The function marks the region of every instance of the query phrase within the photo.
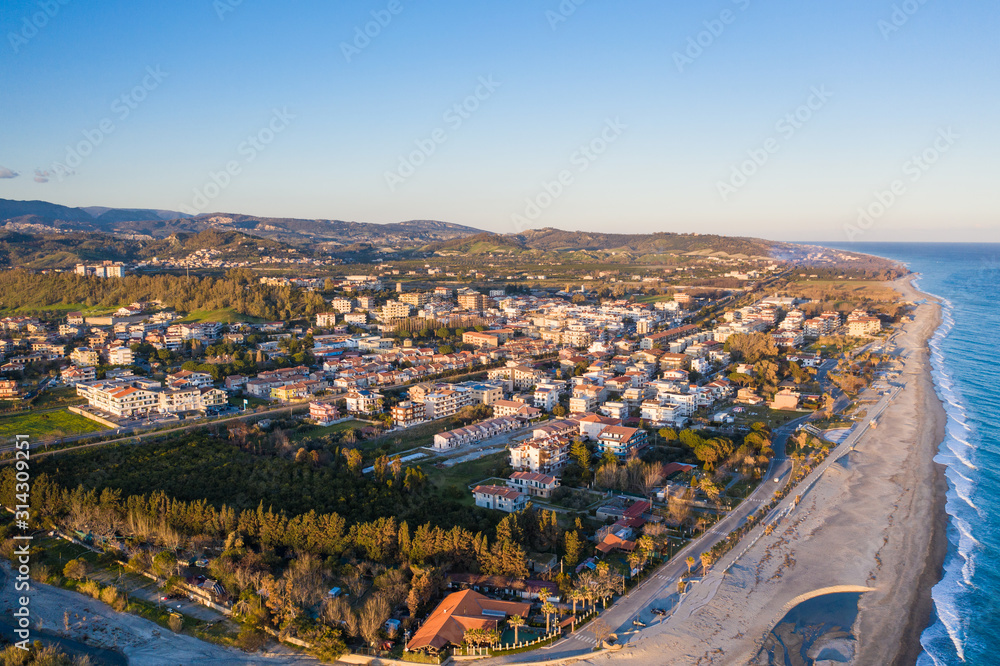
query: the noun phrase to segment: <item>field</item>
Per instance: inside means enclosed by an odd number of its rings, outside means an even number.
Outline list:
[[[344,431],[350,428],[362,428],[371,424],[354,419],[329,426],[313,426],[310,430],[296,431],[291,438],[297,440],[309,438],[318,438],[328,434],[336,433]]]
[[[637,302],[647,304],[653,304],[653,303],[669,301],[673,299],[673,295],[659,294],[655,294],[649,295],[638,296],[636,299]]]
[[[98,423],[64,410],[54,410],[43,412],[34,411],[6,416],[0,416],[0,439],[12,438],[16,435],[28,435],[35,438],[54,433],[62,433],[62,435],[70,435],[101,431],[106,429]]]
[[[239,322],[262,323],[264,320],[260,318],[242,314],[237,312],[231,308],[222,308],[213,310],[198,310],[189,312],[185,317],[179,320],[182,322],[213,322],[228,323]]]
[[[468,487],[469,485],[500,474],[507,466],[509,457],[507,451],[499,451],[471,461],[460,463],[450,467],[440,468],[430,464],[421,465],[422,470],[426,473],[430,481],[439,488],[447,488],[451,486],[457,487],[463,496],[458,500],[464,504],[470,505],[474,504],[474,499]]]
[[[63,386],[50,390],[46,390],[40,395],[35,398],[32,403],[32,408],[37,410],[48,409],[67,405],[80,404],[86,403],[86,399],[78,396],[75,387],[67,386]]]

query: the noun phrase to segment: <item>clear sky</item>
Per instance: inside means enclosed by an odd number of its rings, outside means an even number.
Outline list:
[[[543,0],[495,2],[184,0],[166,2],[93,0],[4,0],[0,9],[0,198],[45,200],[72,206],[100,205],[383,222],[433,218],[505,233],[533,226],[622,232],[691,231],[799,240],[1000,240],[996,157],[1000,149],[1000,5],[993,0],[840,0],[836,2]]]

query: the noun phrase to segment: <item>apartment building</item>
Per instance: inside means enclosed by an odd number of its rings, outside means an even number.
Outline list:
[[[473,404],[472,399],[472,392],[467,390],[456,387],[457,388],[447,388],[427,394],[423,402],[427,419],[432,420],[455,414],[463,407]]]
[[[623,460],[630,458],[647,445],[647,432],[643,429],[631,428],[620,426],[608,426],[602,430],[598,438],[598,448],[601,453],[610,452],[618,459]]]
[[[424,421],[426,414],[424,404],[420,402],[415,402],[411,400],[407,400],[394,405],[391,409],[391,416],[394,425],[403,427],[407,427]]]
[[[512,446],[509,451],[511,466],[518,471],[549,474],[557,472],[564,468],[568,461],[571,441],[568,436],[551,436],[549,437],[527,439],[516,446]]]

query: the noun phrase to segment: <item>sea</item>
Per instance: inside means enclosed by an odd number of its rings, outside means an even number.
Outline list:
[[[946,466],[949,546],[942,579],[933,589],[934,612],[930,625],[922,632],[918,666],[935,666],[1000,664],[1000,464],[1000,265],[1000,243],[856,243],[827,245],[898,260],[919,275],[915,284],[921,291],[939,297],[943,302],[942,323],[929,343],[935,387],[947,413],[946,433],[935,459]]]

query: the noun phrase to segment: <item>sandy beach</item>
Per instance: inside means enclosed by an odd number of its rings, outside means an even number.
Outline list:
[[[760,651],[771,631],[792,607],[814,596],[837,592],[860,592],[856,622],[809,655],[819,663],[912,664],[920,653],[919,635],[929,622],[932,606],[930,590],[940,577],[947,544],[944,467],[932,462],[944,433],[945,413],[933,387],[927,342],[939,323],[939,306],[904,280],[893,283],[907,301],[928,300],[914,308],[915,321],[905,323],[895,340],[905,361],[898,381],[906,385],[881,415],[877,429],[868,429],[854,449],[832,463],[770,535],[762,536],[724,576],[720,571],[744,548],[740,545],[697,585],[669,619],[636,635],[620,653],[592,657],[593,662],[696,664],[767,664],[768,656]]]

